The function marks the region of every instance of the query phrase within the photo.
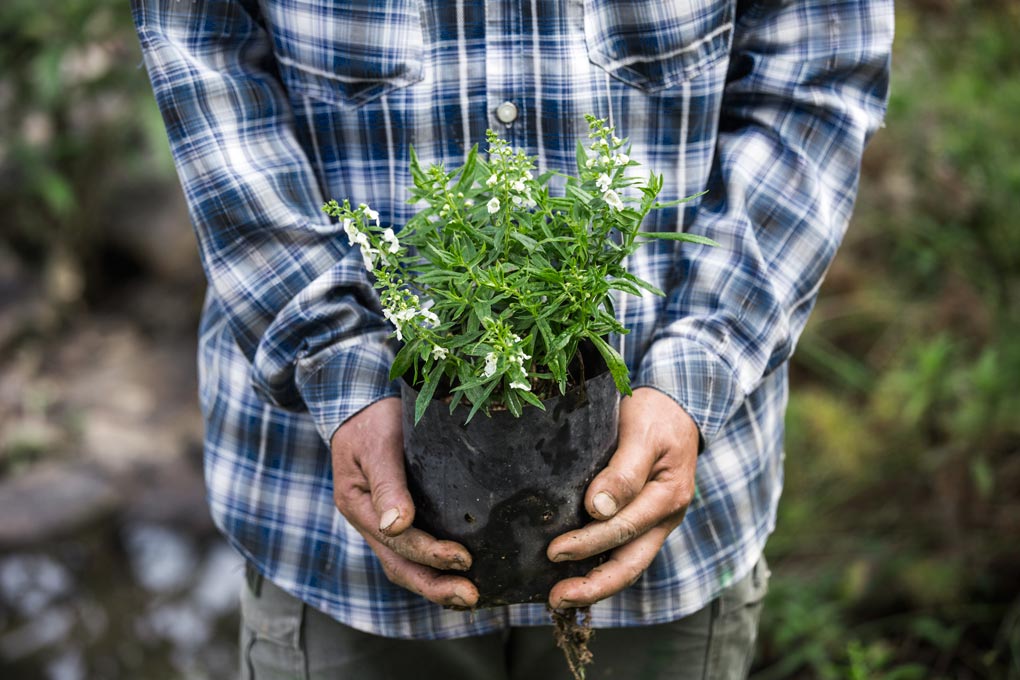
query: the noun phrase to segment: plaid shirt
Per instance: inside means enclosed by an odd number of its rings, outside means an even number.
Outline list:
[[[234,546],[280,587],[350,626],[389,637],[444,638],[549,622],[543,605],[522,605],[464,613],[445,610],[388,582],[372,552],[333,506],[330,455],[325,442],[343,421],[376,400],[398,393],[386,376],[395,348],[359,253],[318,209],[327,197],[368,203],[396,227],[408,220],[409,144],[424,161],[456,166],[490,126],[546,169],[573,170],[575,142],[587,133],[585,112],[609,119],[632,144],[631,158],[665,177],[663,201],[709,190],[701,201],[651,215],[643,228],[701,233],[722,243],[717,249],[655,241],[630,258],[630,269],[668,292],[666,297],[622,297],[616,310],[631,332],[619,341],[636,386],[653,386],[674,398],[697,422],[706,446],[697,465],[697,494],[683,521],[637,584],[592,608],[595,626],[627,626],[672,621],[701,608],[754,565],[773,526],[781,488],[787,363],[850,218],[863,146],[884,115],[893,21],[892,0],[589,0],[504,2],[467,0],[132,0],[135,22],[196,230],[209,288],[200,331],[201,400],[206,421],[206,474],[212,515]]]

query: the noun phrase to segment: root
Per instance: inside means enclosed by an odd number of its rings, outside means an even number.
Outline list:
[[[585,680],[585,667],[592,661],[593,655],[587,646],[594,633],[591,624],[590,606],[580,608],[549,609],[554,625],[554,636],[557,646],[562,649],[569,668],[575,680]]]

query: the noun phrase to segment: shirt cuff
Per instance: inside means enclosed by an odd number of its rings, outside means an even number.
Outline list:
[[[669,396],[686,411],[698,427],[700,436],[699,451],[712,442],[740,404],[742,396],[736,376],[733,371],[723,359],[696,340],[674,336],[661,339],[653,343],[643,358],[631,387],[651,387]]]
[[[334,432],[347,420],[368,406],[384,398],[400,395],[399,382],[389,380],[388,374],[395,354],[393,345],[386,341],[384,333],[359,338],[357,344],[347,344],[334,350],[326,359],[317,361],[314,366],[308,367],[298,364],[296,382],[317,429],[324,442],[329,446]]]

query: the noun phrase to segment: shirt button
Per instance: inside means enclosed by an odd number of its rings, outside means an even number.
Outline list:
[[[510,101],[506,101],[499,105],[496,110],[496,117],[503,123],[509,125],[517,119],[518,115],[518,109],[516,105]]]

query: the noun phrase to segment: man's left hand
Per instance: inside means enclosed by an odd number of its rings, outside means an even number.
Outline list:
[[[668,536],[680,523],[693,496],[699,437],[698,429],[692,419],[674,400],[654,388],[637,388],[621,402],[618,447],[608,465],[589,485],[585,498],[585,506],[595,521],[583,528],[560,535],[550,543],[546,555],[555,562],[584,559],[611,550],[608,560],[584,576],[562,580],[550,592],[550,605],[556,608],[585,606],[606,598],[633,584],[649,566]]]

